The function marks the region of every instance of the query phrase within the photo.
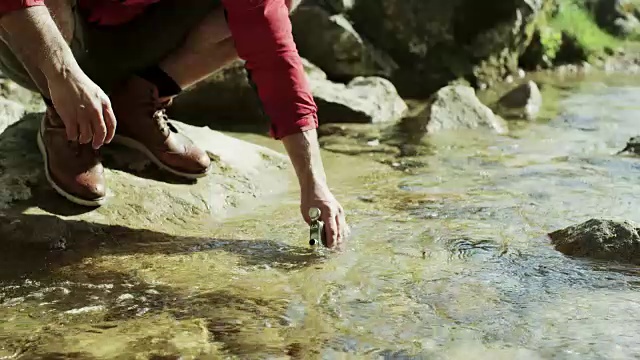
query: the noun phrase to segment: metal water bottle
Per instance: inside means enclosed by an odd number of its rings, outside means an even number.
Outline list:
[[[326,247],[327,246],[325,230],[324,229],[324,222],[320,220],[321,214],[321,210],[317,208],[313,207],[309,209],[309,216],[311,220],[310,227],[310,237],[309,242],[310,246],[313,246],[321,244]]]

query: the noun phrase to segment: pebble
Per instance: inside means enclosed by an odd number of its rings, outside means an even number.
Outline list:
[[[105,307],[101,305],[96,305],[98,306],[88,306],[86,307],[69,310],[64,313],[74,315],[94,312],[104,311]]]
[[[118,297],[117,300],[119,302],[123,302],[129,300],[133,300],[134,298],[135,297],[131,294],[127,294],[129,293],[125,294],[124,294]]]
[[[375,139],[375,140],[368,141],[367,144],[369,146],[376,147],[374,146],[379,146],[380,144],[380,143],[379,139]]]

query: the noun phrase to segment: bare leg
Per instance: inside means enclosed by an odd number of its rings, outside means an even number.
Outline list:
[[[47,8],[63,37],[69,45],[73,37],[75,26],[75,19],[72,7],[72,1],[68,0],[47,0]],[[33,81],[43,96],[50,97],[47,80],[43,73],[34,64],[23,58],[19,58]],[[10,38],[6,33],[4,29],[0,28],[0,39],[7,44],[11,48],[13,47],[9,40]],[[15,56],[19,56],[17,52]]]
[[[164,71],[183,89],[191,86],[238,58],[231,34],[225,19],[223,8],[221,7],[211,13],[194,29],[190,33],[185,42],[177,51],[170,55],[160,64],[160,68]],[[291,11],[296,8],[301,0],[284,0]]]
[[[222,8],[218,8],[208,15],[188,36],[185,42],[177,51],[170,55],[160,64],[160,68],[164,71],[182,88],[187,88],[223,67],[238,57]]]

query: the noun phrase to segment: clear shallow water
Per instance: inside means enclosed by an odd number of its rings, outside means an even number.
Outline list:
[[[0,271],[0,358],[105,359],[236,358],[534,359],[640,359],[640,268],[570,259],[554,251],[545,235],[550,231],[595,217],[640,221],[640,159],[614,155],[630,136],[640,134],[640,85],[640,80],[611,81],[609,85],[590,81],[569,88],[557,99],[558,90],[547,86],[546,97],[560,113],[535,123],[514,125],[510,137],[474,132],[459,132],[423,139],[431,155],[402,160],[422,165],[404,173],[374,162],[376,154],[349,157],[327,154],[327,164],[338,196],[347,208],[354,233],[346,251],[339,254],[314,253],[307,248],[297,209],[297,195],[294,190],[279,204],[264,205],[257,213],[219,223],[212,219],[206,222],[150,231],[80,223],[68,225],[83,239],[83,246],[67,251],[8,247],[0,257],[5,265]]]

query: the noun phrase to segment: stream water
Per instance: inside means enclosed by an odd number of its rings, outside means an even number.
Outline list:
[[[403,160],[414,164],[408,171],[398,171],[377,162],[375,152],[349,156],[327,152],[326,163],[336,193],[347,209],[353,233],[346,250],[336,254],[310,251],[305,240],[306,229],[300,222],[296,191],[292,191],[280,201],[223,222],[210,221],[156,232],[119,229],[117,244],[102,244],[90,251],[47,257],[49,263],[61,262],[52,272],[22,271],[38,261],[39,252],[18,251],[0,267],[0,359],[215,359],[219,358],[264,359],[585,359],[640,359],[640,268],[568,258],[552,249],[546,233],[595,217],[640,221],[640,158],[615,155],[632,135],[640,135],[640,79],[608,78],[569,83],[551,82],[545,86],[546,115],[536,122],[513,124],[510,136],[498,136],[479,131],[458,132],[421,139],[425,155]],[[265,141],[245,134],[245,139]]]

